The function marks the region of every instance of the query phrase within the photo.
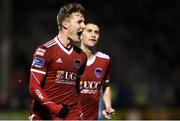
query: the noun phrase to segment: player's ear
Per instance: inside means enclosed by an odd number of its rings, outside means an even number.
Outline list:
[[[67,30],[68,23],[67,22],[67,21],[63,21],[62,23],[62,27]]]

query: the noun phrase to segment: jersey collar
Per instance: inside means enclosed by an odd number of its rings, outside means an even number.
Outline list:
[[[63,51],[69,55],[71,54],[73,50],[73,45],[70,50],[69,50],[63,46],[61,42],[59,40],[57,36],[56,35],[55,40],[59,46]]]
[[[86,65],[89,66],[93,64],[94,63],[96,58],[96,54],[94,54],[92,58],[88,59]]]

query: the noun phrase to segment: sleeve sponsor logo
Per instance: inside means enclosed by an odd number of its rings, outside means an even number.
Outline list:
[[[44,66],[44,62],[45,60],[41,58],[35,57],[33,60],[32,66],[34,66],[38,68],[42,68]]]

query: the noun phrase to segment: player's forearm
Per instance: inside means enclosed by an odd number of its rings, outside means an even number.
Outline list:
[[[41,75],[36,73],[31,72],[30,82],[29,89],[31,95],[34,99],[38,101],[42,104],[49,101],[48,97],[47,96],[42,89],[40,85],[41,84],[41,80],[43,80],[44,76],[45,75]]]
[[[107,87],[106,88],[104,92],[103,98],[106,108],[112,107],[111,106],[111,90],[109,86]]]
[[[30,93],[32,97],[43,105],[44,105],[54,114],[58,115],[59,111],[62,107],[61,105],[57,105],[51,101],[41,87],[40,84],[41,81],[39,80],[43,79],[43,76],[38,76],[40,75],[34,74],[32,71],[31,75],[29,89]]]

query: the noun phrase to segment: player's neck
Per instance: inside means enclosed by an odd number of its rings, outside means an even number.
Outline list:
[[[60,32],[59,32],[57,36],[58,38],[58,39],[62,45],[66,48],[70,48],[72,45],[72,43],[65,34],[66,33]]]
[[[85,47],[82,43],[81,48],[86,54],[89,60],[92,56],[93,58],[94,53],[95,55],[96,49],[94,47],[92,48],[86,46]]]

